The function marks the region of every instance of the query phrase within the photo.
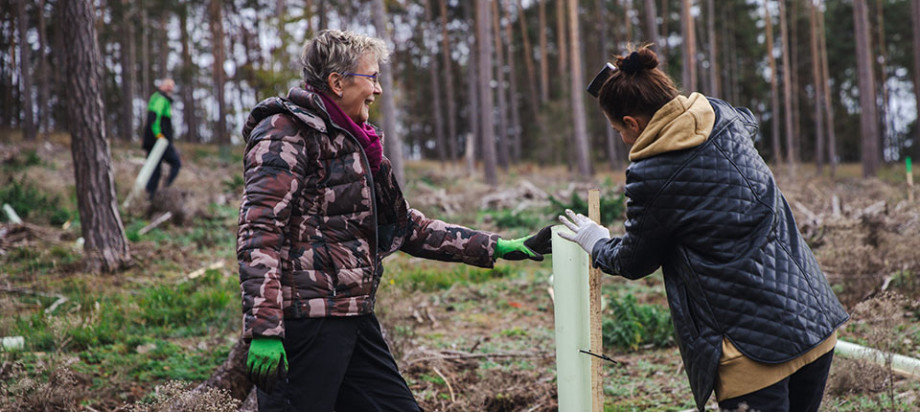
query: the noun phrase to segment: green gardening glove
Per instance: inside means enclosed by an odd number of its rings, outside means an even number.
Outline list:
[[[249,380],[266,393],[272,393],[278,380],[285,378],[288,365],[282,341],[278,338],[268,337],[257,337],[252,339],[249,350],[247,362],[247,373]]]
[[[520,260],[529,259],[539,261],[543,261],[543,254],[552,254],[551,231],[551,226],[546,226],[535,235],[517,239],[511,240],[498,239],[496,246],[495,253],[496,258],[503,258],[507,260]]]

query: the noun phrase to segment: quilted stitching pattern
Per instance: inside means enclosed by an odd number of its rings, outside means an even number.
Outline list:
[[[635,162],[627,170],[627,235],[594,248],[594,263],[607,272],[634,279],[647,275],[662,265],[669,302],[685,365],[698,406],[702,408],[711,393],[724,335],[747,357],[766,363],[781,363],[797,357],[826,339],[848,316],[834,295],[810,250],[799,233],[787,202],[777,187],[771,172],[751,143],[757,124],[748,110],[734,108],[722,101],[709,99],[716,113],[716,124],[708,141],[696,148],[663,154]]]

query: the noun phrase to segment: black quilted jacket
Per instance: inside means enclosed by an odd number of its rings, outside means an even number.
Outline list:
[[[718,99],[709,99],[717,117],[709,140],[694,148],[661,154],[633,162],[626,171],[627,220],[625,224],[626,234],[595,245],[592,255],[593,264],[605,272],[634,279],[649,275],[660,266],[663,272],[668,300],[680,350],[697,405],[702,410],[714,387],[723,337],[727,338],[747,357],[763,363],[781,363],[798,357],[830,336],[848,317],[826,280],[811,251],[799,233],[789,206],[777,186],[773,176],[751,142],[758,128],[755,119],[748,109],[737,109]]]

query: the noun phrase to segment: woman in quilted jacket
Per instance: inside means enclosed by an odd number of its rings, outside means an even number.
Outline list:
[[[630,148],[626,176],[627,218],[623,236],[611,236],[607,229],[569,211],[559,219],[575,233],[562,235],[590,252],[592,263],[606,273],[632,279],[644,277],[661,268],[678,344],[697,406],[702,411],[713,390],[721,409],[730,410],[788,411],[818,411],[836,343],[836,329],[849,318],[831,289],[814,256],[797,229],[790,207],[776,185],[773,175],[753,145],[758,123],[750,111],[701,94],[679,95],[672,80],[658,68],[657,55],[644,46],[616,59],[589,87],[609,121]]]
[[[527,238],[506,241],[495,234],[430,219],[408,205],[396,181],[388,159],[382,154],[381,133],[367,121],[370,107],[383,91],[378,79],[380,65],[389,54],[382,40],[347,31],[325,30],[305,43],[301,60],[305,86],[292,88],[286,98],[270,98],[256,105],[242,131],[247,143],[244,156],[245,188],[240,210],[237,250],[243,306],[244,338],[250,340],[247,367],[250,379],[257,385],[260,411],[415,411],[420,410],[388,349],[374,313],[375,295],[383,273],[382,259],[398,250],[420,257],[491,267],[497,258],[542,260],[542,254],[550,252],[549,229]]]

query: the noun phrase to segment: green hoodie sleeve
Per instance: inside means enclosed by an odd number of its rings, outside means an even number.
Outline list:
[[[150,126],[154,136],[158,137],[163,134],[162,130],[161,121],[162,117],[171,117],[170,110],[170,101],[159,93],[154,93],[148,104],[148,111],[155,114],[155,119]]]

